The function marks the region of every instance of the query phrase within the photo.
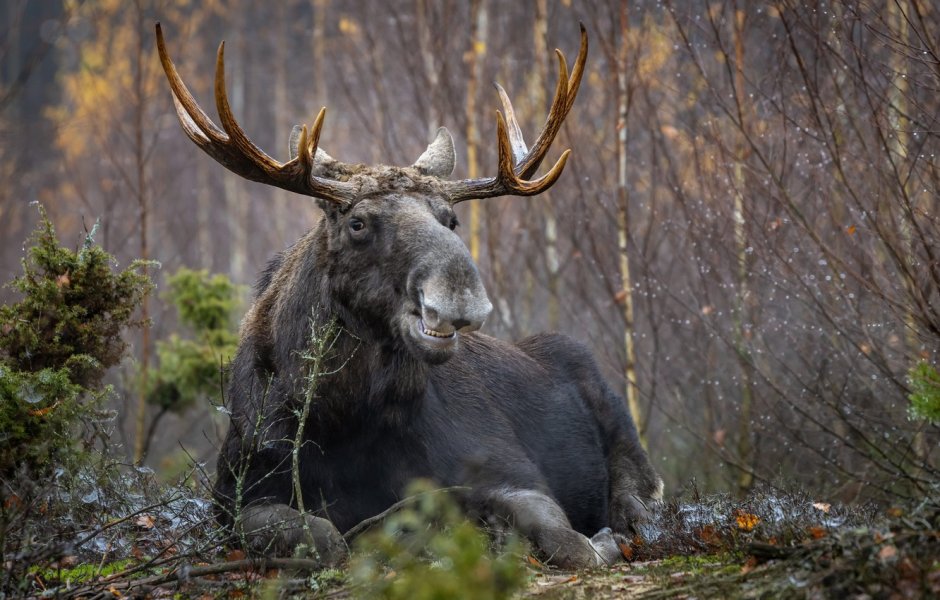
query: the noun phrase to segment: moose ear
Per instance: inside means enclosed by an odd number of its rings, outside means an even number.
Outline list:
[[[445,126],[438,129],[435,138],[412,166],[423,174],[438,177],[448,177],[454,172],[456,156],[453,138]]]

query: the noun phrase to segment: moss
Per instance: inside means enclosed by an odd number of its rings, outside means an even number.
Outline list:
[[[28,571],[37,576],[47,583],[54,582],[59,582],[71,584],[78,584],[90,582],[100,577],[107,577],[126,570],[137,563],[136,559],[125,559],[103,564],[84,563],[68,568],[32,568]]]

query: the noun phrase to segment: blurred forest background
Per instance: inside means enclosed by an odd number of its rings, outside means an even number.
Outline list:
[[[96,240],[124,266],[139,257],[160,262],[149,270],[158,287],[142,310],[153,326],[130,335],[133,357],[111,371],[121,453],[171,474],[191,458],[211,463],[226,425],[217,368],[186,389],[200,392],[161,403],[154,384],[167,369],[159,349],[187,340],[207,345],[219,366],[231,355],[231,333],[249,302],[249,287],[270,256],[295,240],[321,216],[313,201],[232,176],[191,144],[179,127],[155,49],[153,23],[161,21],[177,68],[203,106],[210,108],[216,45],[226,39],[229,94],[235,115],[253,141],[285,161],[291,127],[329,108],[320,146],[344,162],[411,164],[441,124],[454,133],[459,153],[456,177],[493,175],[496,164],[494,79],[507,88],[529,138],[541,128],[557,78],[553,47],[575,56],[581,20],[588,29],[591,49],[580,94],[552,152],[575,151],[560,182],[542,197],[496,199],[460,204],[461,233],[477,260],[495,309],[484,331],[510,340],[548,329],[566,332],[592,348],[609,379],[628,401],[669,494],[696,480],[700,489],[744,491],[759,482],[806,485],[839,501],[921,496],[937,475],[940,432],[929,400],[936,391],[940,344],[940,161],[940,7],[928,0],[801,2],[585,0],[468,1],[208,0],[5,0],[0,8],[0,280],[18,275],[25,241],[39,218],[36,202],[46,207],[62,239],[76,248],[98,220]],[[229,322],[199,323],[176,310],[169,297],[212,288],[227,314],[233,289],[238,299]],[[169,280],[182,267],[227,275],[237,286],[209,277]],[[15,300],[15,290],[3,288],[0,302]]]

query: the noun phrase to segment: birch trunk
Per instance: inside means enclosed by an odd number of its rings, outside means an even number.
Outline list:
[[[751,422],[753,407],[752,370],[747,338],[750,316],[748,306],[748,245],[745,209],[745,186],[744,165],[747,153],[746,144],[743,138],[747,130],[746,115],[746,95],[744,89],[744,63],[745,57],[743,36],[746,12],[735,4],[733,39],[735,56],[734,89],[742,133],[738,143],[733,171],[734,187],[733,222],[737,263],[736,278],[737,290],[734,315],[734,337],[741,378],[737,449],[741,468],[737,483],[739,493],[744,496],[753,485],[753,467],[755,458],[752,437]]]
[[[624,392],[629,410],[637,426],[642,445],[646,446],[645,418],[639,400],[637,384],[635,343],[634,332],[634,304],[628,246],[630,225],[628,175],[627,170],[629,98],[627,66],[629,47],[629,8],[627,0],[620,0],[620,45],[618,50],[617,71],[617,112],[616,129],[618,133],[617,146],[618,181],[617,186],[618,226],[618,248],[623,318],[624,322],[624,346],[625,354],[624,373],[625,385]]]

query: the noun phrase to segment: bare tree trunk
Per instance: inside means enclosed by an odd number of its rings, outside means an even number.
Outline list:
[[[467,85],[466,110],[466,127],[468,178],[479,178],[479,164],[478,151],[480,144],[480,136],[478,124],[477,96],[486,50],[487,22],[487,13],[486,0],[471,0],[471,49],[467,56],[469,77]],[[480,256],[480,233],[481,209],[480,202],[475,201],[470,204],[470,251],[474,261],[478,263]]]
[[[227,207],[229,238],[229,262],[228,269],[235,281],[245,281],[247,277],[246,267],[247,245],[248,239],[246,225],[249,214],[249,207],[243,192],[243,181],[233,174],[225,172],[223,176],[223,185]],[[227,82],[231,81],[230,98],[232,109],[235,115],[244,115],[245,96],[244,55],[244,27],[238,26],[236,30],[236,42],[233,46],[235,57],[230,64],[234,66],[226,76]],[[237,22],[241,20],[242,6],[238,2],[233,11]]]
[[[618,242],[619,266],[621,281],[620,299],[623,309],[625,362],[624,366],[625,386],[624,392],[629,410],[639,430],[641,442],[646,446],[645,418],[639,400],[637,384],[635,343],[634,332],[634,303],[628,246],[630,221],[629,210],[629,193],[627,171],[628,120],[631,95],[628,84],[629,22],[629,8],[627,0],[620,0],[620,43],[617,70],[617,103],[618,111],[616,125],[618,133],[617,152],[618,174],[617,192],[618,210]]]
[[[324,67],[327,59],[325,43],[326,39],[326,16],[329,5],[329,0],[313,0],[313,74],[317,92],[320,96],[322,105],[328,105],[328,79]]]
[[[147,101],[143,83],[144,53],[144,33],[143,14],[140,0],[135,1],[135,21],[138,27],[135,61],[134,84],[135,103],[134,110],[134,153],[136,172],[136,186],[140,235],[140,258],[145,261],[149,260],[150,255],[148,239],[149,215],[146,175],[146,157],[143,136],[144,121]],[[149,387],[149,371],[151,356],[151,349],[149,319],[149,295],[144,295],[141,302],[141,317],[145,324],[142,328],[140,368],[141,380],[136,414],[134,446],[134,463],[143,459],[147,410],[146,398]],[[141,271],[145,277],[149,277],[149,269],[145,263]]]
[[[416,4],[416,16],[419,47],[426,78],[428,92],[427,113],[424,120],[428,128],[428,139],[432,139],[437,127],[441,124],[438,112],[438,105],[437,101],[439,84],[438,67],[432,42],[432,28],[428,18],[429,9],[427,0],[418,0]]]
[[[892,63],[894,74],[893,85],[889,87],[889,122],[893,132],[891,154],[896,165],[895,172],[902,176],[902,168],[908,165],[909,129],[911,125],[908,116],[908,87],[906,58],[905,53],[909,44],[910,32],[907,20],[912,11],[906,0],[887,0],[888,22],[891,31],[896,37]],[[917,263],[914,253],[913,223],[903,215],[899,220],[900,250],[906,262],[910,265]],[[904,316],[907,356],[916,358],[920,345],[917,333],[917,325],[913,311],[913,303],[909,303]],[[922,464],[926,464],[929,453],[923,428],[915,432],[912,445]],[[907,177],[897,182],[901,189],[901,193],[908,203],[914,204],[916,192],[911,184],[913,177]],[[908,288],[912,296],[918,292],[908,283]]]
[[[273,23],[274,28],[274,91],[273,95],[274,105],[273,125],[275,134],[274,157],[280,160],[288,161],[288,136],[295,123],[291,122],[291,114],[288,98],[288,84],[287,69],[289,62],[289,51],[288,46],[291,40],[290,31],[288,25],[288,15],[293,4],[293,0],[283,0],[273,3],[275,16]],[[283,246],[287,237],[286,230],[289,212],[286,210],[290,195],[284,190],[275,187],[272,191],[272,210],[273,231],[276,238],[275,247]]]
[[[745,186],[744,167],[747,152],[745,139],[739,139],[734,166],[734,195],[733,218],[737,270],[736,275],[737,291],[734,330],[735,346],[741,373],[739,422],[738,429],[738,455],[742,467],[738,479],[738,491],[743,496],[748,492],[753,484],[754,453],[751,426],[753,405],[752,373],[747,328],[750,317],[748,306],[748,245],[744,199]],[[734,89],[743,138],[747,131],[744,83],[744,43],[743,38],[746,13],[733,2],[734,14],[733,37],[735,56]]]
[[[534,54],[536,58],[535,66],[529,79],[529,100],[533,109],[528,111],[535,131],[541,126],[540,117],[541,111],[546,109],[547,99],[548,67],[554,57],[548,54],[547,37],[547,21],[548,5],[547,0],[536,0],[533,30]],[[544,257],[546,266],[548,291],[547,308],[548,328],[554,330],[558,328],[560,318],[558,297],[559,289],[559,263],[557,243],[557,222],[550,191],[538,199],[543,217],[543,225]]]

